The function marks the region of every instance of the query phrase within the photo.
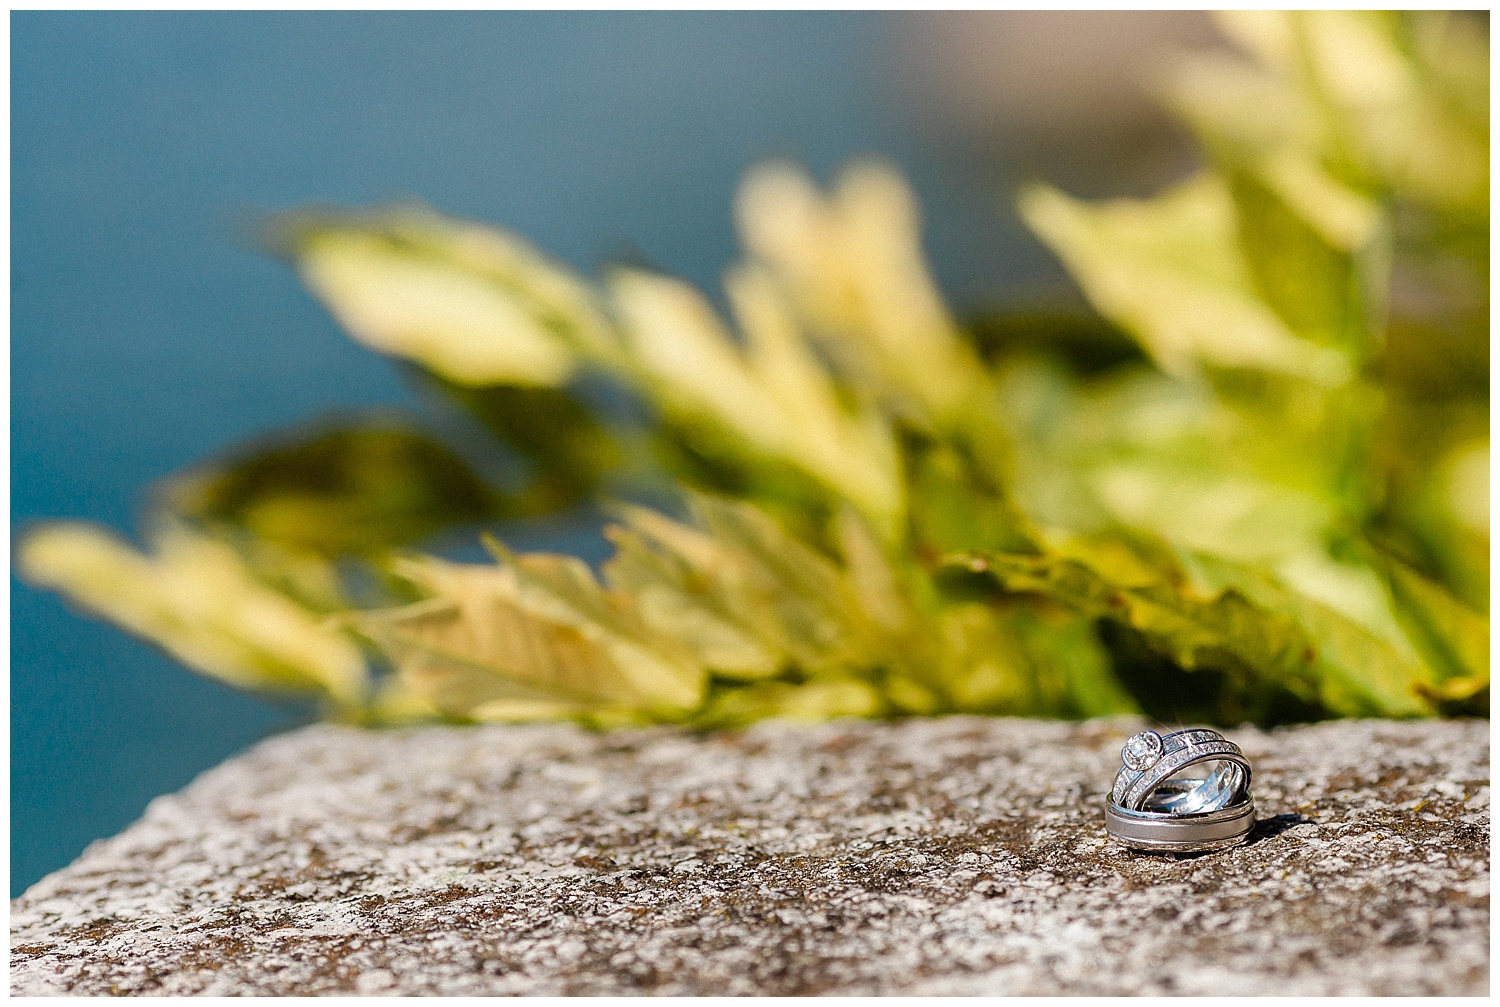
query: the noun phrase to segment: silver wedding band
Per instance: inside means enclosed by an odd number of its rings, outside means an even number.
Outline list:
[[[1239,844],[1247,838],[1255,822],[1254,800],[1248,796],[1238,803],[1216,811],[1191,813],[1167,813],[1130,811],[1117,807],[1112,802],[1106,806],[1106,829],[1116,840],[1133,849],[1162,852],[1201,852],[1220,849]]]
[[[1136,850],[1167,852],[1200,852],[1225,848],[1246,840],[1255,822],[1254,802],[1250,793],[1251,767],[1239,748],[1212,729],[1194,728],[1161,735],[1149,730],[1130,737],[1121,751],[1122,763],[1106,805],[1105,823],[1108,834],[1121,844]],[[1201,777],[1187,772],[1196,768],[1209,769]]]

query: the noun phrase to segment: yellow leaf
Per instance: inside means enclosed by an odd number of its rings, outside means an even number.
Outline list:
[[[747,338],[747,359],[765,395],[775,402],[791,434],[788,453],[805,468],[839,490],[875,521],[887,541],[893,536],[905,510],[897,451],[892,433],[882,415],[869,402],[856,412],[843,407],[828,373],[807,346],[770,278],[760,269],[746,268],[731,272],[725,284],[737,319]]]
[[[328,306],[340,323],[361,342],[384,353],[407,357],[456,382],[467,385],[502,384],[557,385],[570,377],[574,366],[572,355],[517,301],[495,285],[451,265],[433,262],[365,234],[345,232],[323,234],[303,247],[300,265],[305,282]]]
[[[774,161],[759,165],[748,171],[736,196],[735,215],[741,239],[751,256],[769,266],[796,299],[799,311],[818,329],[826,333],[853,330],[861,324],[859,298],[843,256],[842,239],[836,215],[808,175],[792,164]]]
[[[1488,213],[1488,132],[1463,109],[1454,107],[1449,82],[1460,92],[1478,95],[1488,92],[1488,44],[1484,29],[1445,12],[1336,11],[1221,11],[1220,27],[1265,66],[1265,71],[1250,70],[1223,56],[1200,57],[1175,88],[1176,98],[1208,130],[1235,137],[1250,151],[1285,152],[1349,169],[1439,210]],[[1245,124],[1278,122],[1274,143],[1255,144],[1270,139],[1264,129],[1245,131]],[[1257,76],[1262,82],[1247,89],[1244,85]]]
[[[665,534],[701,538],[710,555],[699,552],[692,563],[680,551],[661,547],[636,531],[613,526],[605,530],[617,550],[604,569],[610,584],[632,598],[640,617],[651,629],[682,644],[708,669],[725,677],[750,679],[767,677],[781,670],[785,656],[749,626],[740,621],[726,605],[718,586],[728,562],[707,537],[649,512],[640,512],[632,523],[655,523],[659,543],[663,524],[673,528]]]
[[[873,380],[905,410],[932,420],[949,418],[983,389],[983,369],[958,332],[925,265],[920,245],[920,222],[915,200],[897,172],[880,162],[855,163],[843,174],[832,196],[825,197],[802,171],[781,163],[766,164],[748,173],[737,198],[736,218],[744,242],[752,257],[766,266],[789,295],[815,335],[829,342],[845,364],[864,380]]]
[[[1024,191],[1019,205],[1024,219],[1067,264],[1097,309],[1133,333],[1163,369],[1178,375],[1193,374],[1201,364],[1264,369],[1297,375],[1332,385],[1350,378],[1349,363],[1343,354],[1298,338],[1257,296],[1236,246],[1233,203],[1221,180],[1211,175],[1201,175],[1152,200],[1116,200],[1090,206],[1038,185]]]
[[[1267,157],[1262,163],[1261,172],[1268,185],[1306,221],[1313,225],[1330,246],[1350,253],[1363,248],[1376,236],[1382,224],[1380,209],[1373,201],[1335,179],[1308,155],[1283,151]]]
[[[1416,646],[1441,680],[1445,698],[1464,699],[1488,685],[1490,674],[1490,634],[1488,617],[1467,607],[1449,592],[1394,559],[1388,559],[1381,565],[1396,611]]]
[[[881,542],[857,515],[846,509],[839,513],[835,530],[846,567],[848,580],[866,616],[874,623],[887,630],[899,630],[916,616],[898,586],[896,567]]]
[[[171,526],[158,537],[156,556],[145,556],[103,529],[80,523],[60,523],[39,528],[24,536],[19,553],[19,570],[31,583],[57,590],[76,603],[156,644],[191,668],[245,689],[318,690],[346,706],[358,705],[364,693],[366,668],[357,648],[321,618],[256,579],[237,552],[227,544]]]
[[[380,351],[410,358],[457,384],[556,386],[571,376],[580,359],[612,367],[619,365],[619,345],[588,283],[520,238],[500,230],[450,218],[420,208],[402,207],[367,213],[332,216],[292,215],[280,224],[281,240],[310,288],[357,339]]]
[[[721,582],[726,603],[745,624],[756,626],[762,635],[772,640],[804,670],[842,669],[872,662],[882,646],[846,577],[834,563],[787,532],[770,516],[752,507],[733,501],[699,494],[693,499],[696,518],[731,559]]]
[[[845,670],[890,657],[883,653],[875,631],[845,573],[837,565],[793,537],[768,516],[747,504],[696,494],[693,508],[702,532],[638,507],[623,510],[630,531],[612,536],[630,547],[605,567],[612,584],[633,595],[648,585],[667,586],[734,631],[744,664],[724,669],[738,677],[751,677],[792,664],[805,671]],[[659,623],[658,629],[665,634],[683,634],[690,646],[701,647],[691,631]]]
[[[1246,567],[1200,556],[1193,557],[1192,577],[1176,569],[1161,569],[1154,580],[1140,580],[1138,559],[1124,576],[1116,576],[1110,554],[1078,540],[1067,551],[1037,556],[991,553],[956,559],[975,572],[989,573],[1008,590],[1042,595],[1092,617],[1114,620],[1137,629],[1184,668],[1234,667],[1320,702],[1342,715],[1421,716],[1433,713],[1421,690],[1434,680],[1430,670],[1408,652],[1323,603],[1293,591]]]
[[[1463,445],[1451,452],[1440,465],[1440,481],[1442,485],[1442,496],[1448,510],[1463,527],[1479,535],[1488,536],[1490,528],[1490,455],[1488,438],[1483,438]]]
[[[680,410],[712,418],[764,452],[785,457],[793,436],[784,416],[772,406],[730,336],[703,296],[684,282],[635,271],[622,271],[611,278],[610,289],[620,314],[631,355],[669,404]]]
[[[796,721],[815,722],[842,717],[873,717],[884,711],[881,694],[870,683],[849,678],[829,678],[795,685],[777,681],[757,683],[720,694],[701,719],[710,726],[732,726],[769,718],[778,718]]]
[[[749,345],[742,352],[701,294],[682,282],[637,272],[623,272],[614,276],[611,288],[620,311],[631,355],[658,396],[678,413],[722,425],[763,454],[791,463],[861,508],[889,538],[896,533],[904,508],[895,441],[883,418],[870,406],[856,413],[841,405],[828,374],[809,350],[769,281],[756,271],[741,271],[730,275],[727,288]]]
[[[400,572],[435,595],[432,599],[402,608],[361,614],[357,624],[386,650],[409,685],[447,714],[471,718],[506,718],[555,708],[581,713],[613,709],[637,710],[661,716],[680,715],[701,703],[704,674],[682,654],[667,652],[632,626],[630,616],[604,595],[587,571],[569,557],[529,556],[504,566],[454,564],[430,558],[408,560],[399,565]]]

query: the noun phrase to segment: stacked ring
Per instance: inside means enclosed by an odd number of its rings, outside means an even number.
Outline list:
[[[1106,831],[1116,840],[1133,849],[1172,852],[1199,852],[1232,846],[1247,838],[1255,821],[1254,804],[1250,792],[1251,768],[1240,749],[1216,731],[1201,728],[1178,731],[1164,736],[1147,730],[1129,738],[1121,751],[1122,763],[1106,806]],[[1213,767],[1202,777],[1179,775],[1194,767]]]

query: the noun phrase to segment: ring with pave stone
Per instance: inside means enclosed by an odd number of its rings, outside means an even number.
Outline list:
[[[1149,730],[1138,733],[1127,740],[1122,750],[1122,767],[1117,774],[1110,797],[1117,806],[1127,810],[1178,813],[1193,813],[1217,810],[1239,801],[1250,790],[1251,768],[1240,749],[1216,731],[1205,728],[1192,728],[1161,735]],[[1179,775],[1193,768],[1211,766],[1213,770],[1201,779]]]
[[[1113,838],[1135,849],[1186,852],[1218,849],[1244,841],[1254,823],[1254,806],[1250,793],[1251,767],[1239,748],[1212,729],[1192,728],[1165,734],[1145,730],[1128,739],[1121,751],[1122,766],[1116,777],[1106,808],[1106,829]]]

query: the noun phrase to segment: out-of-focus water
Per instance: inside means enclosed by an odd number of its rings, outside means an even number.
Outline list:
[[[308,202],[364,203],[416,196],[446,211],[510,225],[581,268],[627,253],[707,286],[733,256],[729,201],[742,168],[767,154],[796,156],[822,176],[853,154],[882,151],[909,172],[928,208],[930,242],[945,286],[967,298],[1017,285],[1036,258],[1001,222],[1001,194],[952,179],[899,108],[890,68],[896,21],[870,14],[572,14],[30,13],[12,15],[12,509],[16,528],[40,517],[83,517],[129,532],[148,483],[233,443],[334,409],[409,402],[390,364],[346,341],[282,265],[257,253],[249,236],[259,214]],[[300,716],[191,675],[151,649],[12,581],[12,892],[17,892],[140,814],[147,801]],[[598,543],[584,534],[560,542],[588,554]]]

